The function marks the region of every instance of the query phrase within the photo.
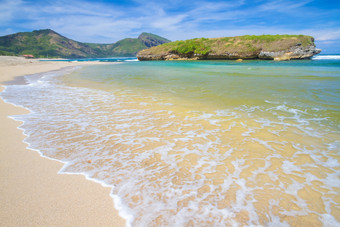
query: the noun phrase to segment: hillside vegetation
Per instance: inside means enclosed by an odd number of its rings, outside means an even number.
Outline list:
[[[171,41],[167,39],[151,33],[148,33],[144,32],[139,35],[138,39],[142,41],[144,45],[148,47],[149,48],[151,47],[160,45],[164,43],[168,43],[171,42]]]
[[[10,35],[0,37],[0,55],[19,55],[30,54],[36,57],[47,57],[76,58],[103,57],[126,56],[135,56],[138,51],[145,49],[149,47],[165,43],[170,41],[166,39],[150,33],[143,33],[140,35],[141,39],[137,38],[129,38],[121,40],[115,43],[109,44],[84,43],[75,41],[67,38],[57,33],[50,29],[45,29],[43,30],[38,30],[31,32],[22,32]],[[150,42],[150,40],[154,40],[154,42]]]
[[[171,42],[139,52],[137,56],[140,60],[161,60],[163,59],[168,60],[182,58],[214,59],[233,59],[237,58],[248,59],[261,58],[261,53],[271,52],[272,53],[278,53],[282,52],[289,53],[289,50],[293,51],[294,48],[306,49],[307,48],[315,47],[313,37],[302,35],[262,35],[258,36],[252,35],[247,35],[243,36],[214,38],[199,38],[187,40]],[[267,58],[263,54],[263,58]]]

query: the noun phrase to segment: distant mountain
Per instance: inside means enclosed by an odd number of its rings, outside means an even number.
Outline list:
[[[36,30],[32,32],[22,32],[0,37],[0,55],[18,55],[31,54],[37,57],[51,57],[74,58],[106,57],[123,56],[134,56],[141,50],[154,46],[169,42],[171,41],[162,37],[149,33],[143,33],[137,38],[127,38],[111,44],[82,43],[67,38],[50,29],[44,29],[42,30]]]
[[[132,52],[135,57],[137,51],[135,50],[140,50],[148,48],[149,47],[145,46],[141,40],[134,38],[126,38],[117,42],[113,45],[112,53],[115,53],[115,55],[122,56],[127,56],[131,55]]]
[[[144,45],[148,47],[149,48],[155,46],[161,45],[162,44],[171,42],[171,41],[162,37],[155,35],[151,33],[148,33],[144,32],[139,35],[138,39],[142,41]]]

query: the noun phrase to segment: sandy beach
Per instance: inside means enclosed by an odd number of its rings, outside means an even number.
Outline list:
[[[10,118],[7,116],[27,113],[27,110],[5,103],[1,98],[0,103],[0,177],[1,181],[0,194],[0,222],[2,226],[125,226],[125,222],[114,208],[113,199],[109,196],[110,188],[103,187],[99,184],[86,180],[84,176],[80,175],[75,175],[57,174],[62,166],[59,162],[43,158],[35,151],[26,149],[27,144],[23,142],[24,136],[21,130],[16,129],[21,123]],[[69,66],[92,64],[106,64],[95,62],[44,62],[16,57],[8,57],[0,56],[0,85],[19,76],[54,70]],[[1,86],[1,91],[5,88]]]

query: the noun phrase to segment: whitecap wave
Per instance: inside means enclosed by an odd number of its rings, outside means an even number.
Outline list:
[[[130,59],[128,60],[124,60],[128,62],[131,61],[140,61],[137,59]]]
[[[329,60],[333,59],[336,60],[340,60],[340,55],[318,55],[320,56],[315,56],[311,59],[316,60]]]

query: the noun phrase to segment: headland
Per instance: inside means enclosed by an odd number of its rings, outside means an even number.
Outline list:
[[[137,55],[137,59],[141,60],[225,60],[248,59],[279,60],[308,59],[322,51],[316,48],[314,42],[314,37],[303,35],[261,35],[263,36],[248,35],[244,36],[213,38],[199,38],[181,41],[177,41],[164,44],[140,51]]]

